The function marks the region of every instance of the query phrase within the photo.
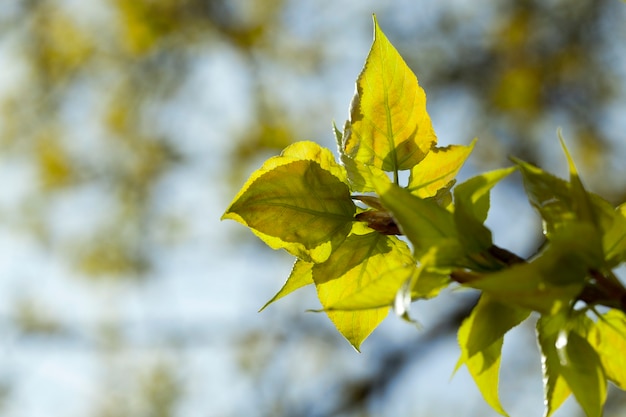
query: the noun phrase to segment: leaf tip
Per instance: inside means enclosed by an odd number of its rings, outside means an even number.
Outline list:
[[[567,147],[564,139],[562,133],[562,129],[558,127],[557,131],[557,135],[559,139],[562,148],[564,152],[567,159],[570,172],[571,175],[577,175],[577,171],[572,157]]]

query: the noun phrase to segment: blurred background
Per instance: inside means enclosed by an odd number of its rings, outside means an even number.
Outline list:
[[[313,288],[303,289],[257,315],[257,310],[282,286],[294,261],[287,254],[271,251],[240,225],[218,220],[243,182],[262,162],[296,140],[313,140],[335,149],[330,122],[344,123],[358,74],[372,42],[372,13],[376,13],[382,28],[418,76],[428,96],[428,107],[441,145],[480,140],[460,179],[508,164],[507,155],[515,155],[564,177],[567,168],[555,133],[560,126],[588,187],[616,204],[626,200],[626,4],[618,0],[434,1],[310,0],[13,0],[0,2],[0,416],[188,417],[289,416],[493,416],[463,368],[450,379],[459,354],[454,333],[477,298],[472,291],[448,291],[434,301],[415,303],[412,314],[422,323],[421,330],[390,316],[356,354],[324,315],[304,312],[318,306]],[[531,320],[512,331],[505,342],[501,389],[502,402],[513,417],[543,414],[540,362]],[[498,244],[526,257],[541,243],[541,224],[521,193],[520,177],[514,176],[495,188],[489,222]],[[624,416],[626,395],[611,389],[605,416]],[[571,398],[555,416],[583,415]]]

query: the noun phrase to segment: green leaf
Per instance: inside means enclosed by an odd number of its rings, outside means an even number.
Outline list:
[[[416,320],[412,319],[409,313],[411,304],[414,299],[413,296],[414,291],[413,290],[422,273],[432,264],[436,253],[436,248],[431,248],[425,255],[420,258],[417,267],[413,269],[412,273],[405,280],[401,287],[396,291],[393,307],[395,314],[406,321],[411,323],[418,324]]]
[[[516,307],[496,301],[487,295],[482,295],[479,301],[464,325],[468,327],[467,332],[467,337],[462,347],[470,358],[503,337],[510,330],[530,316],[531,310]]]
[[[413,195],[407,190],[387,181],[376,181],[376,190],[380,196],[380,200],[396,221],[401,230],[412,243],[416,259],[420,257],[431,248],[437,248],[436,258],[434,266],[440,266],[444,267],[458,264],[463,257],[463,251],[460,245],[452,214],[440,206],[433,200],[425,200]]]
[[[397,176],[398,170],[410,169],[424,158],[429,151],[436,143],[436,138],[429,115],[426,111],[426,96],[413,73],[393,46],[383,34],[374,17],[374,40],[363,70],[357,79],[356,92],[351,104],[350,121],[343,135],[343,147],[346,155],[358,162],[392,172]]]
[[[615,218],[615,212],[611,205],[600,197],[586,191],[579,176],[573,160],[565,145],[564,140],[560,138],[563,149],[567,159],[570,173],[570,183],[545,172],[540,169],[522,161],[514,160],[519,167],[522,174],[525,188],[531,203],[540,213],[544,221],[544,232],[548,238],[563,226],[573,222],[581,222],[588,223],[596,228],[596,232],[588,234],[585,238],[594,240],[594,247],[598,249],[597,258],[604,258],[600,253],[601,247],[616,243],[613,239],[603,242],[602,234],[611,231]]]
[[[339,179],[343,184],[348,184],[347,174],[343,166],[340,165],[336,160],[334,155],[329,149],[325,148],[314,142],[310,141],[299,141],[289,146],[283,150],[278,158],[282,158],[284,160],[291,158],[294,160],[308,160],[316,162],[324,169],[328,171]]]
[[[611,207],[605,207],[605,212],[609,212],[609,216],[606,216],[607,219],[602,227],[604,231],[602,246],[604,250],[606,264],[608,268],[613,268],[626,261],[626,204],[623,204],[611,212]]]
[[[374,182],[376,177],[389,179],[388,178],[383,170],[372,165],[368,165],[358,160],[356,160],[347,155],[341,149],[341,161],[347,173],[349,184],[352,191],[359,192],[375,192]],[[348,126],[350,122],[346,122],[346,126]]]
[[[459,235],[466,252],[474,259],[492,245],[492,238],[491,231],[484,225],[490,205],[490,191],[496,184],[514,171],[515,167],[497,170],[476,176],[455,187],[454,192],[454,218]],[[497,263],[490,264],[485,260],[479,263],[472,269],[500,269]]]
[[[346,177],[345,170],[335,162],[331,152],[311,142],[295,144],[286,149],[281,156],[272,158],[250,177],[222,218],[235,220],[247,226],[268,245],[275,249],[283,248],[292,254],[307,261],[322,262],[330,256],[331,249],[341,243],[349,233],[356,209],[351,199]]]
[[[341,131],[339,129],[334,121],[333,121],[332,125],[333,131],[340,154],[342,153],[343,149],[343,135]]]
[[[601,417],[604,403],[607,395],[606,378],[598,354],[585,338],[572,330],[569,334],[562,333],[557,340],[557,349],[561,363],[561,372],[564,379],[588,417]]]
[[[258,312],[262,311],[271,304],[298,289],[313,283],[312,272],[313,263],[306,262],[300,259],[297,259],[287,280],[283,286],[274,297],[267,302]]]
[[[590,197],[585,189],[579,176],[574,162],[566,146],[564,140],[559,133],[559,138],[568,162],[570,177],[570,181],[572,192],[573,209],[577,216],[578,220],[591,223],[597,226],[597,221],[591,201]]]
[[[626,315],[622,312],[613,308],[599,318],[600,319],[591,330],[588,337],[591,344],[599,354],[600,360],[605,371],[607,378],[620,388],[626,391]]]
[[[482,290],[497,300],[524,308],[532,309],[543,314],[551,315],[570,307],[571,303],[581,291],[584,284],[588,268],[583,257],[584,253],[588,249],[584,246],[585,224],[572,224],[568,229],[564,229],[539,255],[529,263],[517,264],[503,270],[477,276],[463,284]]]
[[[546,396],[547,416],[553,413],[572,392],[583,409],[588,417],[600,417],[602,413],[602,408],[606,398],[606,378],[599,356],[587,339],[592,333],[594,324],[584,313],[576,312],[572,315],[565,311],[553,316],[542,316],[537,322],[537,334],[542,353],[542,362],[544,374],[544,392]]]
[[[458,339],[461,350],[461,356],[457,365],[457,370],[460,365],[465,364],[487,403],[500,414],[507,415],[500,403],[498,395],[498,385],[501,350],[505,334],[512,328],[516,326],[529,316],[530,310],[513,307],[497,302],[487,296],[483,295],[469,317],[465,319],[458,331]]]
[[[579,228],[585,235],[571,236],[579,243],[579,249],[585,247],[586,251],[579,251],[579,255],[583,257],[589,268],[600,269],[606,264],[603,248],[613,245],[617,236],[613,236],[609,239],[603,237],[611,228],[615,220],[615,212],[609,204],[601,198],[586,191],[577,176],[573,163],[568,155],[573,183],[568,183],[545,172],[538,168],[519,160],[515,160],[521,171],[526,192],[532,205],[539,211],[544,221],[544,232],[549,240],[562,233],[563,229]],[[571,231],[567,230],[566,234],[572,235]]]
[[[559,331],[563,326],[561,314],[559,316],[543,316],[539,318],[536,325],[537,333],[537,339],[541,350],[542,360],[541,358],[544,390],[544,401],[546,408],[545,417],[550,417],[562,404],[567,399],[572,392],[561,373],[561,368],[560,359],[556,347],[556,343]]]
[[[441,290],[447,287],[451,282],[449,271],[441,272],[433,269],[425,268],[419,275],[412,288],[411,295],[413,300],[420,299],[428,299],[437,296]]]
[[[363,265],[367,269],[359,272],[362,276],[353,288],[354,292],[327,307],[330,310],[360,310],[391,306],[398,290],[417,268],[407,245],[395,237],[391,236],[384,239],[385,245],[391,248],[390,252],[378,255],[373,255],[366,259]],[[345,290],[351,290],[346,286]],[[355,268],[353,272],[358,272]]]
[[[572,209],[573,203],[570,184],[563,180],[543,171],[539,168],[525,162],[512,158],[512,159],[518,166],[522,175],[524,186],[530,202],[541,215],[543,220],[544,234],[550,237],[554,231],[560,227],[564,222],[576,220],[576,216]]]
[[[321,304],[340,333],[358,350],[361,343],[378,325],[386,317],[396,291],[403,283],[398,278],[407,279],[403,272],[414,263],[407,246],[395,237],[386,236],[376,232],[372,232],[365,234],[352,234],[335,250],[327,261],[313,266],[313,277]],[[390,281],[386,282],[387,277]]]
[[[486,220],[490,206],[490,190],[499,182],[516,170],[516,167],[509,167],[488,172],[474,177],[456,186],[454,190],[455,204],[455,212],[460,205],[463,212],[467,213],[467,217],[481,224]]]
[[[441,148],[434,147],[421,162],[411,168],[408,187],[407,187],[412,193],[421,198],[433,197],[441,189],[451,182],[456,176],[473,149],[476,142],[475,139],[469,146],[453,145],[447,147]]]

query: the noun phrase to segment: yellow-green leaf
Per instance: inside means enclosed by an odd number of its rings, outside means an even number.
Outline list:
[[[579,253],[585,260],[589,268],[600,269],[604,267],[612,267],[619,262],[621,250],[618,246],[622,238],[618,215],[611,205],[599,196],[587,192],[582,185],[572,161],[568,154],[572,182],[567,182],[525,162],[515,160],[522,174],[525,189],[531,203],[539,212],[543,219],[544,232],[550,241],[555,235],[562,234],[562,230],[574,227],[585,229],[584,238],[581,234],[575,239],[582,245],[586,246],[587,250]],[[565,233],[572,234],[567,230]]]
[[[436,271],[426,268],[420,273],[415,282],[411,291],[412,299],[428,299],[437,296],[442,289],[447,287],[452,282],[449,273]]]
[[[454,179],[472,151],[476,141],[475,139],[469,146],[453,145],[447,147],[441,148],[434,147],[420,163],[411,168],[408,187],[411,192],[421,198],[434,197],[438,191],[444,187]]]
[[[556,348],[556,343],[560,326],[558,322],[560,316],[543,316],[536,322],[537,338],[541,351],[541,356],[544,391],[544,401],[546,408],[545,417],[550,417],[562,404],[567,399],[572,392],[561,373],[561,366],[559,357]]]
[[[387,181],[376,181],[376,190],[380,196],[380,200],[394,218],[402,231],[412,243],[415,257],[418,258],[425,254],[430,248],[437,248],[436,259],[433,266],[446,266],[455,265],[462,259],[464,254],[460,245],[452,214],[430,199],[424,200],[412,194],[407,190]]]
[[[605,221],[602,247],[603,245],[606,263],[610,269],[626,261],[626,203],[613,210],[609,207],[605,208],[605,212],[609,212],[610,216],[605,216]]]
[[[409,313],[411,304],[414,299],[413,297],[415,286],[421,275],[434,261],[437,248],[432,247],[425,255],[420,258],[417,266],[408,277],[397,291],[395,297],[393,308],[396,315],[408,322],[417,323],[417,321],[411,318]]]
[[[572,157],[569,152],[562,137],[560,137],[560,131],[559,136],[562,147],[567,159],[569,168],[572,197],[572,201],[573,205],[572,210],[576,213],[578,220],[596,225],[597,226],[598,222],[592,204],[591,199],[584,187],[581,180]]]
[[[503,337],[510,330],[526,319],[530,314],[532,310],[520,308],[507,304],[496,301],[487,295],[483,294],[469,317],[464,323],[467,328],[467,334],[462,347],[470,358],[477,353],[491,345],[494,342]]]
[[[490,190],[500,181],[516,170],[516,167],[509,167],[487,172],[474,177],[457,186],[454,191],[455,201],[455,207],[461,206],[463,211],[467,213],[468,217],[481,224],[486,220],[490,204]]]
[[[543,314],[551,315],[570,307],[570,302],[579,294],[582,289],[588,269],[584,259],[584,254],[586,250],[584,238],[587,225],[583,224],[577,225],[573,224],[568,228],[562,230],[560,234],[553,239],[540,254],[529,263],[517,264],[503,270],[482,275],[464,284],[483,291],[495,299],[505,303],[537,311]]]
[[[500,414],[507,415],[500,403],[498,393],[499,368],[504,335],[512,328],[516,326],[529,316],[530,311],[499,303],[487,296],[483,295],[469,317],[465,319],[458,331],[458,340],[461,351],[461,356],[456,367],[465,364],[487,403]]]
[[[375,293],[366,291],[367,286],[381,284],[380,277],[395,271],[399,272],[405,267],[413,262],[408,249],[397,238],[386,236],[376,232],[371,232],[366,234],[352,234],[335,250],[327,261],[313,266],[313,277],[321,304],[340,333],[358,350],[361,343],[380,323],[388,315],[389,303],[384,302],[384,294],[378,299]],[[362,307],[380,306],[384,307],[355,311],[342,311],[332,310],[343,301],[352,297],[354,303],[363,303]],[[356,306],[350,304],[346,307],[355,308]]]
[[[306,262],[300,259],[297,259],[287,280],[283,286],[274,297],[267,302],[259,311],[261,311],[271,304],[296,290],[310,284],[313,284],[312,271],[313,263]]]
[[[585,338],[572,330],[567,335],[561,334],[557,340],[557,350],[559,354],[562,375],[570,389],[588,417],[601,417],[603,406],[607,396],[606,377],[598,354]]]
[[[393,46],[382,32],[374,17],[374,40],[363,70],[359,76],[356,85],[356,92],[351,104],[350,119],[343,136],[343,147],[346,155],[359,162],[392,172],[409,169],[421,161],[436,143],[436,138],[429,115],[426,111],[426,95],[419,85],[416,77]]]
[[[512,159],[518,166],[522,175],[523,183],[530,202],[537,210],[541,215],[544,221],[544,233],[549,237],[554,231],[560,227],[563,222],[575,220],[576,216],[572,209],[573,205],[571,193],[571,185],[562,179],[556,177],[528,163],[512,158]]]
[[[350,230],[356,208],[351,199],[344,169],[336,163],[330,152],[311,142],[305,142],[290,146],[280,156],[269,159],[260,169],[253,174],[236,197],[222,218],[235,220],[247,226],[268,245],[275,249],[283,248],[292,254],[307,261],[322,262],[330,256],[331,249],[345,239]]]
[[[398,290],[415,270],[415,263],[411,255],[410,250],[406,244],[394,236],[377,236],[373,232],[366,238],[357,239],[358,245],[368,245],[377,244],[370,256],[364,259],[363,263],[340,277],[333,285],[342,286],[343,297],[339,300],[326,306],[326,310],[360,310],[391,306]],[[351,244],[352,237],[349,237],[337,251],[340,257],[345,250],[358,249]],[[316,273],[327,273],[321,265],[316,269]]]
[[[292,144],[283,150],[280,156],[283,160],[290,158],[297,160],[308,160],[318,162],[323,169],[328,171],[339,179],[343,183],[348,184],[347,178],[347,174],[343,166],[337,163],[333,154],[329,149],[325,148],[314,142],[310,141],[301,141]]]
[[[476,176],[455,187],[454,192],[454,219],[459,232],[459,236],[467,254],[473,259],[486,250],[492,245],[492,238],[491,231],[484,225],[490,205],[490,191],[496,184],[514,171],[516,167],[510,167],[489,172]],[[499,269],[497,264],[490,264],[488,260],[474,259],[476,265],[472,265],[473,269]]]
[[[609,380],[610,380],[623,390],[626,390],[626,315],[622,312],[616,309],[612,309],[602,316],[591,330],[588,337],[590,342],[598,353],[603,367]]]
[[[544,377],[544,389],[546,408],[546,416],[550,416],[572,392],[588,417],[600,417],[606,396],[606,377],[598,355],[588,339],[593,339],[592,335],[594,323],[584,313],[568,310],[552,316],[541,316],[537,323],[537,337],[541,348]]]

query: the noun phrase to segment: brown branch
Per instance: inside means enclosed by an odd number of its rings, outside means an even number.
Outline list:
[[[601,305],[618,309],[626,313],[626,289],[619,281],[611,279],[597,270],[590,270],[589,273],[593,280],[586,285],[578,298],[590,305]]]

